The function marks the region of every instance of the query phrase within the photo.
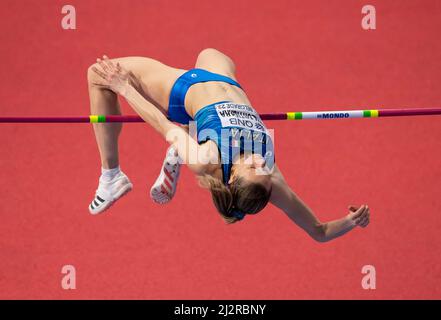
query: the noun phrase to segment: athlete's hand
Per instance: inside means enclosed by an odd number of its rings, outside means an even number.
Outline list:
[[[99,68],[93,66],[92,69],[95,73],[99,75],[100,80],[93,84],[105,87],[120,95],[124,96],[129,86],[130,86],[129,81],[130,75],[119,63],[115,63],[110,60],[105,54],[102,59],[98,58],[97,63],[99,64]]]
[[[347,217],[355,226],[359,226],[363,228],[364,228],[369,224],[370,220],[370,213],[369,208],[367,205],[363,205],[358,208],[354,205],[350,205],[349,207],[348,205],[349,213]]]

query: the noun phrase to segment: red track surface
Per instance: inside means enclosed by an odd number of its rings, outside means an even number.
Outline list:
[[[91,216],[86,208],[94,193],[100,170],[99,157],[91,125],[85,124],[64,125],[1,124],[0,132],[0,298],[27,298],[245,299],[350,299],[441,298],[441,154],[441,118],[437,116],[419,117],[266,123],[275,130],[277,162],[294,190],[323,221],[345,216],[349,204],[369,204],[372,217],[370,226],[325,244],[317,244],[272,206],[261,214],[227,227],[215,211],[208,193],[198,188],[194,178],[184,168],[176,198],[167,206],[156,205],[148,199],[148,189],[158,173],[166,146],[159,136],[144,124],[126,124],[120,140],[121,166],[134,183],[135,189],[103,215]],[[377,8],[377,31],[363,31],[360,26],[362,1],[250,1],[155,1],[73,1],[77,11],[77,30],[62,30],[60,26],[62,1],[2,1],[0,13],[1,116],[87,115],[89,111],[85,69],[104,52],[112,57],[133,55],[150,56],[181,68],[191,68],[199,51],[206,47],[214,47],[226,52],[236,61],[239,78],[258,112],[270,112],[351,109],[358,106],[383,107],[435,107],[441,105],[441,41],[441,2],[436,0],[369,1]],[[377,290],[366,291],[361,288],[361,267],[367,264],[375,265],[377,272]],[[61,290],[61,266],[73,264],[77,272],[77,290]],[[127,105],[123,104],[124,113],[134,114]]]

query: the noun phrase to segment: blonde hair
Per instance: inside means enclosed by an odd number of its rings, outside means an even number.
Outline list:
[[[262,210],[267,204],[271,195],[271,191],[266,190],[264,186],[258,183],[251,183],[246,181],[242,178],[236,178],[228,187],[220,180],[208,175],[198,177],[200,186],[209,190],[212,196],[213,202],[217,210],[227,224],[231,224],[240,220],[242,220],[234,215],[234,210],[239,210],[245,214],[255,214]]]

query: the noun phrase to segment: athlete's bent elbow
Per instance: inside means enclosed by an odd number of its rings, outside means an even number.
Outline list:
[[[326,235],[325,225],[321,224],[315,227],[314,230],[308,233],[312,239],[313,239],[317,242],[322,243],[328,242],[330,240]]]

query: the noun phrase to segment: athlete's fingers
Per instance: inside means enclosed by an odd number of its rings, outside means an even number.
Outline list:
[[[102,78],[102,79],[107,80],[106,74],[94,66],[92,66],[92,70]]]
[[[116,69],[114,63],[109,58],[107,55],[103,55],[103,59],[111,71],[116,71]]]
[[[366,209],[354,219],[357,221],[358,221],[364,218],[368,213],[367,209]]]
[[[363,218],[359,219],[358,219],[354,221],[355,225],[360,225],[363,220]]]
[[[368,218],[365,219],[365,220],[361,222],[359,226],[363,228],[364,228],[370,223],[370,219]]]
[[[358,225],[362,225],[369,221],[370,219],[370,215],[368,211],[365,211],[365,212],[360,218],[356,220],[356,224]]]
[[[368,226],[370,222],[368,219],[366,222],[361,225],[359,226],[363,228],[364,228]]]
[[[351,206],[348,206],[348,209],[353,213],[357,212],[357,210],[358,210],[363,206],[358,206],[358,207],[353,205],[349,205]]]
[[[369,216],[367,215],[365,215],[363,216],[355,222],[357,225],[361,225],[367,221],[369,220]]]
[[[110,70],[107,64],[106,63],[106,62],[99,58],[97,58],[97,62],[101,67],[105,73],[109,73],[110,71]]]
[[[106,65],[105,64],[102,60],[98,58],[97,61],[97,62],[101,68],[104,74],[107,74],[109,71]]]
[[[93,85],[97,87],[106,88],[106,89],[109,88],[109,85],[103,82],[93,81],[95,82],[92,82]]]
[[[124,76],[125,77],[130,78],[136,80],[137,80],[134,75],[130,72],[123,68],[119,62],[117,62],[115,67],[116,72]]]
[[[353,213],[352,220],[356,220],[357,219],[362,215],[365,210],[365,206],[363,204],[357,211]]]

